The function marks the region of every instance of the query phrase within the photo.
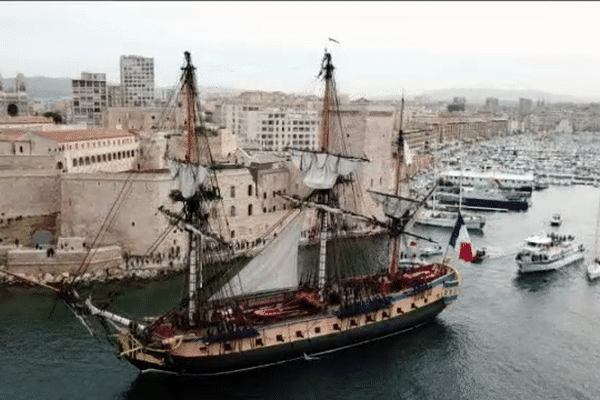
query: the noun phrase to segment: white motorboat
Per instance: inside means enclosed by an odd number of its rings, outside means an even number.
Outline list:
[[[562,221],[561,215],[557,213],[553,215],[550,220],[550,225],[553,226],[557,227],[561,225]]]
[[[532,236],[526,239],[524,245],[517,255],[516,258],[520,273],[538,272],[555,270],[583,259],[584,257],[584,248],[582,244],[577,244],[573,235],[567,234],[551,233]]]
[[[600,278],[600,260],[599,258],[595,258],[595,259],[589,262],[587,266],[587,275],[590,280],[594,280],[598,278]]]

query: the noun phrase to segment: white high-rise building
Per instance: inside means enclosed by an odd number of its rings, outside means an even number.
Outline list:
[[[315,111],[285,111],[277,109],[269,109],[271,110],[252,111],[248,111],[246,115],[247,129],[247,133],[245,145],[267,151],[282,151],[289,147],[313,150],[318,149],[319,121],[319,114]]]
[[[120,75],[122,95],[123,96],[122,103],[123,107],[146,107],[151,106],[154,99],[154,59],[140,56],[130,55],[123,55],[120,59]]]
[[[107,104],[106,73],[81,73],[80,79],[72,79],[73,106],[73,110],[71,122],[77,124],[83,124],[97,126],[103,125],[103,116],[106,110]]]

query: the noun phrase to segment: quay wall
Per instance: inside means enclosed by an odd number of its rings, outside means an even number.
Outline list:
[[[60,207],[60,183],[61,172],[57,170],[0,170],[0,218],[5,219],[9,218],[46,215],[56,212]]]
[[[61,181],[61,190],[62,194],[60,231],[62,236],[71,237],[84,237],[86,242],[90,243],[100,233],[97,245],[119,245],[129,254],[146,254],[158,238],[170,228],[169,220],[157,209],[163,205],[175,213],[179,213],[179,205],[170,201],[168,196],[171,190],[176,189],[176,185],[165,171],[153,173],[128,173],[110,174],[96,173],[64,175]],[[173,227],[158,249],[163,251],[172,246],[184,246],[186,236],[180,229]]]
[[[16,273],[20,273],[32,276],[49,273],[55,275],[59,275],[63,273],[68,273],[73,276],[80,267],[83,260],[87,253],[86,249],[78,250],[55,250],[53,255],[48,255],[47,250],[43,250],[23,248],[7,250],[6,259],[6,269],[11,272]],[[86,263],[90,263],[86,271],[92,273],[99,270],[112,270],[123,267],[122,249],[118,246],[109,246],[96,249],[90,254]]]

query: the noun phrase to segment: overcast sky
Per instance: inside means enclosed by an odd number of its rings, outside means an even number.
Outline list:
[[[105,72],[110,82],[119,83],[119,56],[127,54],[154,57],[156,87],[170,87],[176,85],[185,50],[190,51],[202,86],[224,86],[238,89],[314,93],[318,85],[316,78],[325,45],[332,50],[339,92],[357,96],[397,95],[404,89],[408,95],[436,89],[467,87],[503,89],[532,89],[587,98],[600,98],[600,2],[251,2],[0,2],[0,76],[11,78],[17,75],[77,78],[81,72]],[[330,37],[339,41],[340,45],[327,41]]]

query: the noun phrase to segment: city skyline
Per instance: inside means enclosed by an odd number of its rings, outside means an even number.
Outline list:
[[[7,2],[0,4],[0,33],[6,46],[0,57],[0,75],[7,79],[16,75],[78,78],[81,72],[106,73],[108,83],[119,83],[119,59],[123,54],[155,58],[155,87],[173,87],[177,81],[184,51],[190,51],[198,72],[198,83],[203,86],[219,86],[240,89],[318,94],[321,84],[315,79],[325,46],[333,53],[340,92],[356,97],[397,96],[404,90],[409,96],[432,90],[455,88],[486,88],[506,90],[536,90],[588,99],[598,99],[600,56],[596,52],[595,16],[600,15],[600,4],[593,2],[433,2],[204,2],[196,3],[130,2],[72,3]]]

